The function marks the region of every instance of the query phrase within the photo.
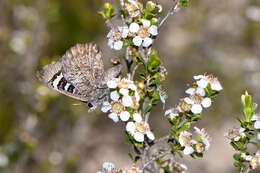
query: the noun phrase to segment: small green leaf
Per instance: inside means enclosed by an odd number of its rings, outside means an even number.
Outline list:
[[[143,113],[145,114],[151,110],[152,106],[152,105],[149,100],[145,100],[147,101],[144,101],[142,109],[143,109]]]
[[[149,59],[147,64],[148,68],[148,71],[152,73],[158,70],[158,66],[159,67],[161,63],[160,59],[157,54],[157,51],[156,50],[152,50],[151,55],[150,53]]]
[[[236,153],[233,155],[234,160],[239,161],[240,159],[240,154]]]
[[[178,2],[181,6],[186,7],[188,6],[189,0],[179,0]]]

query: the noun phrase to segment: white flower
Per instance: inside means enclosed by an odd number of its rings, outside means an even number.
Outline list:
[[[142,120],[142,116],[138,113],[134,113],[133,116],[133,120],[138,123],[140,123]]]
[[[223,89],[220,83],[217,78],[216,78],[212,76],[198,75],[199,76],[194,76],[194,79],[199,81],[196,82],[198,86],[202,88],[206,88],[209,83],[211,88],[211,89],[217,91],[221,91]]]
[[[179,138],[179,142],[181,146],[185,147],[183,151],[184,154],[187,155],[191,154],[195,151],[194,150],[191,146],[191,140],[192,142],[191,136],[192,134],[186,131],[184,131],[180,133]]]
[[[117,95],[116,94],[112,94],[112,96],[113,97],[114,101],[110,104],[109,102],[105,101],[102,106],[101,111],[105,113],[109,111],[112,112],[107,116],[111,119],[115,122],[115,123],[119,121],[118,115],[119,117],[120,115],[120,119],[123,121],[127,121],[128,120],[130,116],[129,112],[125,111],[125,107],[124,106],[121,102],[121,101],[118,100],[120,98],[116,96],[113,96],[113,95]],[[114,91],[110,93],[116,92],[118,91]],[[118,99],[116,99],[117,97]],[[128,115],[129,113],[129,117]]]
[[[174,119],[175,117],[179,116],[178,111],[174,108],[172,108],[165,111],[165,116],[169,116],[170,119]]]
[[[139,2],[135,0],[128,0],[129,3],[125,3],[125,7],[124,7],[130,16],[130,17],[134,18],[139,16],[141,13],[141,9],[139,8],[142,8],[142,4]]]
[[[208,150],[210,146],[210,140],[211,140],[206,131],[204,130],[206,129],[200,129],[202,130],[198,129],[200,128],[194,127],[195,131],[201,139],[204,145],[203,147],[205,148],[205,151],[209,151]]]
[[[240,138],[245,136],[245,134],[243,132],[246,130],[243,128],[239,128],[241,129],[236,128],[234,129],[230,129],[226,134],[225,132],[224,136],[231,140],[238,141],[240,140]]]
[[[104,162],[102,166],[103,170],[104,171],[108,171],[109,172],[114,170],[115,169],[115,165],[112,163],[108,162]]]
[[[111,49],[119,50],[123,47],[123,43],[122,39],[127,37],[127,36],[129,32],[129,30],[127,26],[119,27],[121,26],[117,27],[117,29],[112,29],[107,35],[108,41],[108,45],[109,45]]]
[[[179,138],[179,142],[181,146],[184,146],[188,144],[189,146],[191,139],[190,137],[192,134],[186,131],[184,131],[180,133]]]
[[[145,19],[141,19],[142,25],[140,26],[136,23],[131,23],[129,27],[129,31],[133,34],[135,34],[135,35],[132,41],[133,41],[134,45],[140,47],[138,46],[148,47],[153,43],[153,39],[150,37],[158,35],[158,27],[156,25],[152,25],[151,27],[151,23],[150,21]]]
[[[211,106],[211,99],[209,98],[204,98],[200,95],[196,93],[194,94],[193,94],[189,97],[184,98],[184,100],[187,104],[191,105],[191,109],[192,113],[197,114],[201,113],[202,109],[202,105],[205,108],[207,108]],[[189,92],[192,90],[187,91]]]
[[[142,121],[142,122],[139,123],[135,122],[136,123],[132,122],[128,122],[126,126],[126,131],[131,135],[132,135],[135,140],[135,141],[139,142],[143,142],[144,140],[144,136],[146,135],[148,139],[152,140],[156,139],[155,138],[152,132],[151,132],[148,124]]]

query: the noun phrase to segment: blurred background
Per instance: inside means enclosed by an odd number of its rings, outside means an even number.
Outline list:
[[[55,92],[40,84],[35,77],[35,71],[50,62],[59,59],[65,52],[69,48],[77,43],[96,42],[103,52],[105,67],[109,68],[109,59],[122,54],[108,48],[107,41],[105,37],[108,31],[101,17],[97,15],[97,11],[102,9],[104,0],[0,0],[0,161],[0,173],[90,173],[98,171],[104,161],[112,161],[120,168],[131,166],[131,162],[127,154],[131,148],[124,143],[125,136],[123,131],[124,125],[120,123],[115,124],[98,110],[89,114],[86,106],[71,106],[78,102]],[[260,95],[259,91],[260,83],[260,1],[254,0],[210,0],[197,0],[191,2],[188,8],[181,10],[167,21],[160,31],[160,35],[154,45],[169,73],[164,85],[169,95],[166,108],[173,107],[184,94],[187,83],[192,82],[192,77],[198,74],[211,73],[217,76],[223,85],[224,90],[216,100],[211,108],[203,112],[203,118],[197,126],[201,128],[205,127],[212,138],[212,146],[202,159],[185,159],[184,162],[189,168],[188,172],[215,173],[233,173],[238,172],[232,165],[234,152],[223,135],[229,129],[239,125],[234,118],[241,115],[240,95],[247,89],[253,96],[255,102],[260,103]],[[157,136],[165,135],[170,129],[163,116],[164,112],[160,103],[152,112],[150,123],[152,128]],[[171,0],[162,2],[165,13],[172,4]],[[118,1],[111,1],[118,6]]]

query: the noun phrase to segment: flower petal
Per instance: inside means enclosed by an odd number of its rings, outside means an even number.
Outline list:
[[[107,81],[107,84],[108,88],[115,89],[117,86],[117,84],[115,80],[111,80]]]
[[[144,27],[150,27],[151,22],[150,21],[145,19],[141,19],[141,21]]]
[[[131,23],[129,27],[129,31],[133,33],[137,33],[140,27],[139,26],[137,23]]]
[[[197,80],[201,79],[205,77],[204,75],[197,75],[193,77],[196,81]]]
[[[118,115],[114,113],[111,113],[107,116],[114,121],[116,124],[119,120]]]
[[[196,90],[196,94],[198,94],[203,97],[203,95],[204,97],[206,93],[205,92],[204,88],[198,87]]]
[[[210,107],[212,102],[210,98],[204,98],[201,104],[202,104],[203,107],[206,108]]]
[[[120,119],[124,122],[128,121],[130,117],[130,113],[126,111],[124,111],[120,113]]]
[[[141,132],[136,132],[136,134],[135,132],[133,136],[134,138],[137,142],[143,142],[144,140],[144,134],[140,133]]]
[[[215,79],[216,80],[212,83],[211,84],[211,89],[217,91],[221,91],[223,89],[219,81]]]
[[[190,88],[186,90],[185,93],[191,95],[193,95],[195,92],[195,88]]]
[[[132,41],[134,44],[134,45],[139,47],[142,43],[143,40],[142,39],[140,36],[135,36],[137,37],[134,37]]]
[[[122,38],[126,38],[128,36],[129,30],[127,26],[123,26],[122,28],[121,26]]]
[[[127,87],[133,91],[136,91],[137,89],[136,85],[135,84],[131,84]]]
[[[184,98],[184,101],[188,104],[194,104],[194,101],[192,100],[188,97]]]
[[[146,38],[145,37],[142,45],[145,47],[149,47],[153,42],[153,40],[151,38],[147,37]]]
[[[131,106],[133,103],[133,101],[131,97],[129,96],[123,96],[122,101],[123,105],[127,107]]]
[[[105,113],[107,112],[112,108],[110,103],[106,101],[104,102],[103,103],[103,104],[101,108],[101,111]]]
[[[191,106],[193,107],[191,109],[192,113],[197,114],[201,113],[202,109],[202,106],[199,104],[195,104]]]
[[[138,123],[140,123],[142,120],[142,116],[138,113],[134,113],[133,116],[133,120]]]
[[[120,97],[117,91],[114,91],[110,93],[110,98],[114,101],[118,101],[118,100]]]
[[[260,129],[260,121],[256,121],[254,124],[254,128],[256,129]]]
[[[128,122],[126,125],[126,131],[130,133],[130,134],[134,134],[134,133],[136,129],[135,123],[133,122]]]
[[[196,82],[198,86],[202,88],[206,88],[208,84],[208,82],[202,78],[201,80],[200,78],[200,80]]]
[[[153,141],[155,138],[154,134],[150,131],[146,132],[147,137],[151,140]]]
[[[190,146],[186,146],[184,150],[183,149],[183,153],[186,155],[189,155],[193,153],[194,151],[194,149]]]
[[[116,50],[120,50],[122,48],[123,44],[123,42],[122,41],[118,41],[114,43],[114,47],[112,47]]]
[[[152,25],[148,30],[149,33],[154,36],[158,35],[158,27],[156,25]]]
[[[113,163],[108,162],[104,162],[102,166],[103,170],[108,171],[109,172],[114,170],[115,166]]]
[[[120,94],[128,96],[129,92],[129,90],[124,88],[121,88],[119,91]]]

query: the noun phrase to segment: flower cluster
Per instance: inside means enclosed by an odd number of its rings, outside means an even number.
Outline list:
[[[175,108],[170,109],[165,112],[165,115],[170,116],[171,118],[175,117],[179,115],[179,113],[188,113],[190,112],[194,114],[199,114],[201,113],[203,108],[207,108],[211,106],[212,102],[211,98],[215,93],[220,91],[223,89],[218,79],[210,75],[207,76],[203,75],[197,75],[199,76],[194,76],[194,79],[197,81],[184,92],[190,96],[181,99],[177,107]]]
[[[161,12],[161,6],[151,1],[148,1],[145,9],[139,1],[135,0],[128,0],[128,2],[124,2],[123,9],[127,14],[123,15],[127,22],[124,23],[124,26],[119,26],[115,28],[113,26],[107,35],[108,40],[108,44],[110,48],[115,50],[119,50],[125,45],[129,46],[134,46],[141,47],[139,46],[147,47],[152,46],[153,40],[158,34],[157,18],[153,17],[157,15],[157,13]]]
[[[135,114],[134,113],[133,118],[136,121],[134,122],[128,122],[126,126],[126,131],[133,137],[136,142],[143,142],[144,140],[145,134],[147,138],[152,141],[153,140],[155,139],[154,135],[151,131],[148,123],[144,122],[140,114]],[[135,118],[136,117],[138,118]]]
[[[165,116],[167,116],[169,124],[170,122],[172,129],[170,134],[170,138],[178,139],[179,144],[181,149],[177,147],[173,150],[181,150],[186,155],[198,156],[199,157],[206,151],[208,151],[210,146],[210,139],[208,135],[204,129],[200,129],[196,127],[194,127],[195,132],[197,136],[196,140],[192,139],[192,134],[187,131],[191,126],[193,124],[197,122],[200,118],[203,108],[207,108],[211,106],[212,102],[212,98],[216,96],[218,92],[222,90],[222,86],[216,78],[210,75],[199,75],[193,77],[196,81],[184,92],[190,96],[188,96],[180,100],[180,101],[176,107],[169,109],[165,111]]]
[[[139,95],[137,86],[135,85],[133,81],[123,78],[124,79],[115,78],[107,82],[107,85],[110,90],[110,98],[111,102],[105,101],[101,109],[104,113],[110,112],[108,116],[111,119],[115,122],[117,122],[120,120],[124,122],[127,122],[126,127],[126,132],[137,142],[143,142],[145,138],[146,135],[149,140],[154,140],[154,136],[150,129],[149,124],[145,122],[144,121],[142,115],[138,112],[140,97]]]
[[[186,131],[181,132],[179,136],[179,142],[182,147],[184,147],[183,153],[186,155],[189,155],[195,152],[200,153],[204,153],[202,152],[208,151],[208,150],[210,146],[210,138],[206,132],[205,129],[200,129],[196,127],[194,127],[195,132],[197,135],[198,136],[196,140],[192,139],[192,134]]]
[[[129,120],[130,118],[130,113],[137,109],[139,106],[140,97],[138,93],[137,88],[133,81],[123,78],[124,79],[115,78],[107,82],[107,85],[110,90],[110,98],[111,102],[105,101],[101,109],[104,113],[110,112],[108,116],[111,119],[115,122],[119,122],[119,117],[121,121],[125,122]]]
[[[104,162],[102,166],[102,171],[98,171],[97,173],[141,173],[141,170],[137,167],[127,168],[123,170],[117,170],[115,169],[115,165],[112,163],[108,162]]]
[[[248,161],[251,169],[256,169],[259,165],[260,167],[260,150],[259,150],[255,153],[257,154],[252,155],[248,155],[244,153],[241,154],[241,158],[242,158],[247,161]]]

